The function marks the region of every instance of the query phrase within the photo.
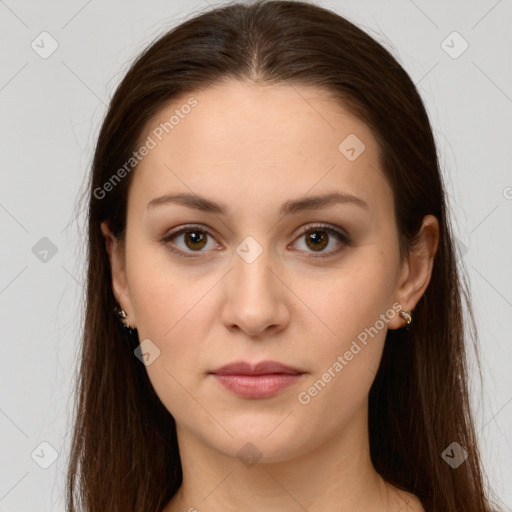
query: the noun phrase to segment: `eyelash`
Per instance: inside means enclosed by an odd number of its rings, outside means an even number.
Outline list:
[[[199,257],[199,255],[193,255],[194,252],[199,253],[204,251],[191,251],[184,251],[175,247],[171,244],[171,240],[184,233],[197,231],[198,232],[205,233],[212,238],[214,238],[210,232],[198,226],[192,225],[188,225],[173,232],[161,240],[161,242],[168,246],[169,250],[183,257],[191,257],[189,258]],[[351,242],[348,236],[341,232],[327,225],[321,224],[314,224],[316,225],[309,226],[300,233],[298,238],[315,231],[322,231],[332,235],[346,246],[350,246]],[[319,259],[331,257],[341,251],[340,249],[323,254],[310,253],[307,257],[309,259]]]

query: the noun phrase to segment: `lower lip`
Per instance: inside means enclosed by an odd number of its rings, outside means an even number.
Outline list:
[[[279,391],[296,383],[301,378],[303,374],[277,374],[255,375],[242,375],[220,374],[212,374],[220,384],[230,391],[244,398],[267,398],[276,395]]]

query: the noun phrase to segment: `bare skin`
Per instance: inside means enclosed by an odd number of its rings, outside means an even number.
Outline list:
[[[229,81],[175,100],[149,122],[141,142],[192,95],[199,103],[139,162],[129,192],[125,262],[107,223],[101,224],[111,261],[115,297],[142,340],[149,339],[161,353],[146,369],[159,398],[176,420],[184,479],[180,489],[163,512],[305,511],[312,512],[365,511],[424,511],[417,497],[387,484],[374,469],[369,453],[368,422],[368,394],[380,362],[387,330],[405,326],[398,309],[413,310],[428,286],[438,242],[439,225],[434,216],[425,217],[418,247],[400,263],[392,191],[380,168],[377,144],[369,128],[318,89],[288,85],[266,86]],[[268,399],[247,399],[227,390],[208,373],[222,365],[239,360],[258,362],[269,358],[303,370],[301,379]],[[334,192],[352,194],[368,206],[348,202],[278,215],[284,202]],[[227,206],[227,216],[172,203],[147,206],[156,197],[184,192],[197,194]],[[338,147],[352,133],[366,146],[357,158],[351,161]],[[251,263],[236,248],[247,248],[247,236],[263,251]],[[248,465],[238,451],[245,446],[254,457],[255,465]],[[196,237],[183,234],[161,241],[185,225]],[[349,244],[340,239],[317,223],[348,235]],[[360,335],[373,325],[378,332],[362,343]],[[308,391],[320,378],[325,385],[318,392]],[[341,370],[333,369],[339,355],[345,359]],[[353,350],[355,340],[361,350]]]

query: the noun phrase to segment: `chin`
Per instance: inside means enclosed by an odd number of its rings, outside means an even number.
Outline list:
[[[234,436],[223,435],[214,439],[210,437],[203,440],[213,449],[231,458],[240,460],[248,468],[255,464],[275,463],[288,461],[308,452],[311,447],[312,440],[305,439],[298,439],[298,433],[290,429],[290,424],[287,428],[275,421],[270,429],[266,421],[259,425],[252,424],[250,427],[241,423],[236,427],[225,425],[225,428]]]

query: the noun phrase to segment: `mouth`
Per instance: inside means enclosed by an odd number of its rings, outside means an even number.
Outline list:
[[[246,398],[259,399],[272,397],[277,394],[282,390],[298,382],[306,373],[296,368],[274,361],[265,361],[255,364],[240,361],[240,362],[231,363],[211,372],[209,374],[227,390],[241,397]]]

